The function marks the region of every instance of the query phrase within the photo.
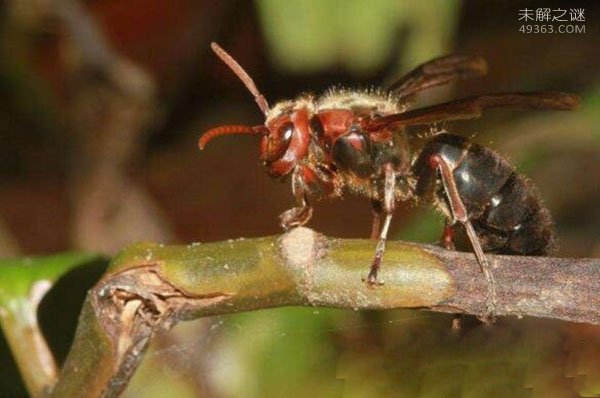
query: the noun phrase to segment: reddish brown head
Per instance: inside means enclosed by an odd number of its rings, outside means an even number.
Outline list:
[[[265,98],[258,90],[253,81],[238,63],[216,43],[211,43],[211,47],[218,57],[230,67],[253,95],[259,107],[267,119],[265,125],[254,126],[240,125],[227,125],[214,128],[209,130],[203,134],[199,141],[201,151],[209,141],[218,136],[233,134],[242,134],[261,135],[260,152],[260,160],[267,167],[268,173],[274,177],[280,177],[288,174],[306,156],[310,139],[309,120],[309,111],[304,107],[282,111],[277,106],[271,111]]]

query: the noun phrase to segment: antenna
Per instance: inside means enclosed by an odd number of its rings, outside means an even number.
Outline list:
[[[257,135],[264,134],[267,132],[264,126],[259,126],[233,125],[226,125],[213,128],[205,132],[200,139],[198,143],[200,150],[203,150],[206,144],[214,138],[218,136],[224,135],[237,134],[244,134]]]
[[[269,110],[269,106],[265,98],[259,91],[251,77],[247,74],[237,61],[216,43],[212,41],[211,48],[215,53],[236,75],[244,84],[254,97],[256,102],[263,113],[266,116]]]

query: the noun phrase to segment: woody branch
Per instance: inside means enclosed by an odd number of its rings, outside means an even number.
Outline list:
[[[389,241],[380,277],[385,283],[373,288],[362,282],[371,259],[374,241],[329,238],[307,228],[298,228],[280,236],[181,246],[165,246],[153,244],[134,245],[124,250],[115,260],[101,281],[89,292],[80,320],[75,341],[52,396],[59,397],[115,397],[123,391],[141,359],[149,341],[156,331],[170,328],[180,320],[272,307],[297,305],[363,309],[418,308],[436,311],[469,314],[479,316],[485,315],[486,283],[473,254],[449,251],[432,246]],[[600,282],[600,262],[596,259],[570,259],[510,256],[489,256],[497,286],[498,315],[543,317],[600,325],[600,296],[596,293]]]

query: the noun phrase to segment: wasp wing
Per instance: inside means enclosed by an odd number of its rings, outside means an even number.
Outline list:
[[[388,92],[395,93],[401,97],[409,97],[423,90],[442,85],[447,84],[455,80],[462,79],[484,75],[487,73],[487,65],[484,59],[480,57],[455,54],[437,58],[419,66],[404,76],[394,83],[388,88]]]
[[[580,97],[572,94],[557,92],[533,92],[531,93],[504,93],[473,96],[436,105],[373,119],[366,122],[366,130],[373,132],[380,130],[390,125],[397,126],[422,125],[454,120],[472,119],[480,117],[484,109],[506,107],[518,109],[539,109],[572,110],[578,108],[580,101]]]

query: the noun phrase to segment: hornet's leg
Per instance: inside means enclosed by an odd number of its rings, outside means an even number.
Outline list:
[[[383,201],[382,212],[384,216],[383,225],[379,233],[375,254],[367,279],[367,283],[370,287],[380,283],[377,280],[377,276],[383,257],[389,227],[394,209],[395,199],[395,187],[396,177],[395,172],[391,163],[387,163],[383,166],[384,176],[384,182]]]
[[[446,220],[440,241],[440,243],[445,249],[450,250],[455,250],[454,239],[454,231],[455,223]],[[459,331],[461,328],[461,321],[462,317],[461,314],[454,314],[454,317],[452,321],[452,325],[451,329],[454,331]]]
[[[482,249],[481,244],[470,221],[465,207],[459,195],[451,167],[440,155],[433,155],[430,159],[430,164],[432,168],[439,170],[442,179],[443,185],[449,201],[453,218],[453,222],[459,222],[464,226],[474,251],[476,257],[486,280],[488,292],[487,314],[486,318],[493,322],[497,305],[496,294],[496,284],[490,269],[490,265],[485,256]]]
[[[454,222],[450,222],[446,220],[440,241],[444,248],[448,250],[455,250],[454,239]]]
[[[307,187],[303,177],[301,168],[297,167],[293,172],[292,177],[292,191],[295,197],[298,206],[286,211],[280,215],[280,224],[284,230],[288,230],[293,227],[302,226],[306,224],[311,219],[313,211],[311,206],[309,205],[307,197]]]
[[[378,239],[381,226],[382,217],[383,209],[383,205],[381,201],[373,199],[372,202],[372,210],[373,216],[372,227],[370,237],[373,240]]]

